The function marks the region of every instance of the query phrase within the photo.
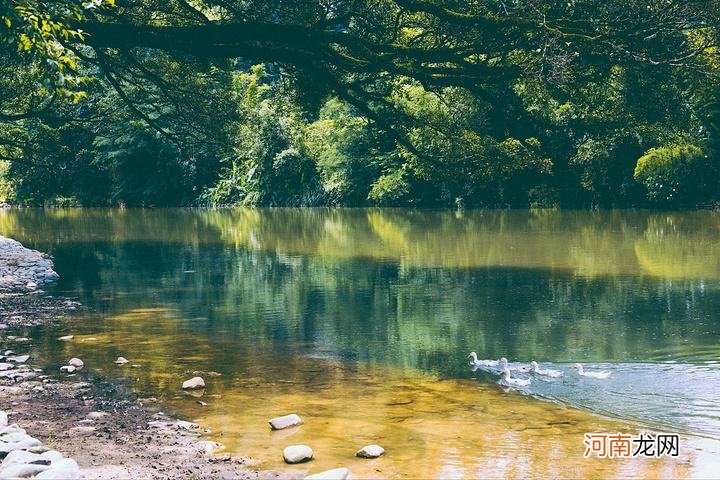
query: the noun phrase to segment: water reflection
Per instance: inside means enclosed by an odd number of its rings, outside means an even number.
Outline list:
[[[709,211],[670,213],[635,211],[588,212],[534,211],[472,211],[461,213],[442,211],[418,211],[378,209],[244,209],[227,210],[39,210],[0,210],[0,233],[10,234],[40,246],[84,242],[146,242],[192,246],[218,242],[236,249],[268,251],[286,255],[319,256],[327,258],[366,258],[391,261],[405,267],[509,267],[566,270],[582,276],[648,275],[661,278],[717,280],[720,276],[720,212]]]
[[[710,212],[672,213],[628,212],[426,212],[383,210],[230,210],[111,211],[107,210],[0,211],[0,233],[53,253],[62,278],[56,291],[76,295],[92,309],[70,329],[77,341],[59,345],[55,333],[37,335],[45,359],[58,363],[76,354],[109,375],[126,378],[139,393],[161,396],[177,410],[211,424],[229,447],[267,460],[277,458],[277,436],[270,436],[264,420],[292,410],[318,420],[293,434],[330,453],[312,464],[329,468],[365,443],[381,443],[399,450],[379,464],[383,475],[477,476],[486,469],[492,476],[559,475],[566,471],[583,477],[597,471],[599,476],[686,476],[718,461],[720,369],[715,366],[720,353],[720,325],[714,317],[720,306],[720,215]],[[583,431],[629,429],[642,427],[691,434],[694,447],[680,463],[581,462]],[[541,402],[499,390],[493,377],[471,374],[464,356],[473,349],[485,358],[534,359],[563,366],[574,361],[605,363],[614,373],[607,383],[582,382],[571,376],[559,382],[535,382],[530,393],[552,401]],[[221,372],[206,393],[207,409],[178,392],[179,382],[195,370]],[[111,363],[120,354],[143,368],[118,367]],[[352,466],[371,475],[372,461]],[[603,420],[587,411],[617,419]]]

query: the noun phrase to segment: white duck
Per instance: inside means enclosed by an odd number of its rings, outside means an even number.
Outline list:
[[[601,371],[587,372],[583,370],[583,365],[579,363],[575,363],[569,368],[576,370],[580,376],[591,378],[604,379],[608,378],[612,372],[606,371]]]
[[[531,367],[527,365],[523,365],[517,366],[519,365],[509,366],[508,361],[505,357],[501,357],[498,361],[497,365],[502,374],[502,370],[506,368],[510,371],[514,371],[526,373],[531,371]]]
[[[512,386],[523,387],[531,385],[531,380],[529,379],[512,378],[509,369],[506,367],[501,370],[501,378],[500,383],[507,386]]]
[[[467,356],[470,360],[470,364],[473,366],[488,367],[496,367],[498,364],[498,360],[479,360],[477,356],[476,352],[472,352]]]
[[[561,371],[550,369],[540,369],[539,364],[535,361],[530,362],[530,372],[541,376],[545,376],[553,378],[559,378],[563,376],[563,374]]]

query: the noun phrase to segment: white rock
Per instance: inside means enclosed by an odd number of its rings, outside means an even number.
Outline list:
[[[210,441],[200,441],[194,444],[199,451],[209,455],[211,455],[218,451],[222,450],[226,447],[222,443]]]
[[[49,469],[51,467],[47,465],[16,463],[14,464],[3,464],[2,468],[0,468],[0,478],[6,479],[17,478],[25,478],[32,477],[41,473]],[[35,478],[48,478],[46,477],[40,477],[36,476]]]
[[[63,459],[63,455],[59,452],[54,450],[48,450],[48,451],[41,453],[40,456],[44,459],[48,460],[51,462],[57,462]]]
[[[104,418],[105,417],[109,415],[109,414],[105,412],[95,411],[91,411],[85,416],[89,419],[95,420]]]
[[[84,367],[84,363],[81,359],[77,358],[73,358],[69,360],[68,365],[76,367],[78,370],[83,368]]]
[[[7,426],[8,424],[8,416],[6,412],[0,410],[0,426]]]
[[[9,453],[5,458],[2,463],[3,466],[14,464],[25,464],[33,462],[40,460],[47,460],[49,459],[44,459],[38,454],[33,453],[23,450],[14,450]]]
[[[364,447],[357,452],[355,456],[362,458],[376,458],[384,454],[385,452],[384,448],[378,445],[372,444],[374,445],[369,445]]]
[[[26,437],[20,441],[14,442],[0,442],[0,457],[3,452],[6,454],[14,450],[20,449],[22,450],[29,449],[33,447],[37,447],[42,446],[42,443],[38,440],[31,437]]]
[[[72,366],[73,365],[70,365],[66,366],[62,366],[60,369],[61,372],[69,373],[73,373],[76,371],[76,367]]]
[[[294,445],[286,447],[283,451],[283,456],[286,463],[293,464],[299,463],[311,460],[313,457],[313,450],[309,446],[305,445]]]
[[[30,357],[29,355],[19,355],[21,356],[8,357],[7,360],[11,362],[20,363],[24,363],[28,361]]]
[[[279,430],[303,424],[303,422],[300,417],[296,414],[291,414],[283,416],[274,418],[268,421],[270,425],[273,430]]]
[[[9,370],[14,368],[14,365],[9,363],[0,363],[0,371],[2,371]]]
[[[348,478],[349,474],[349,469],[342,467],[343,468],[338,468],[321,472],[307,476],[304,480],[344,480]]]
[[[115,364],[121,365],[129,363],[129,361],[125,358],[121,356],[114,361]]]
[[[200,377],[194,377],[190,379],[183,382],[182,387],[184,389],[197,389],[204,388],[205,384],[204,380]]]
[[[81,478],[81,473],[78,465],[74,460],[66,458],[52,463],[50,468],[33,477],[40,480],[44,479],[47,480],[63,480]]]
[[[74,337],[74,335],[65,335],[67,336],[62,336],[57,338],[57,340],[62,341],[68,341],[73,339]]]

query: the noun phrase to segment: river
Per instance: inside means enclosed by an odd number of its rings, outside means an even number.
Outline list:
[[[123,382],[142,396],[155,396],[168,411],[199,422],[232,452],[252,457],[260,467],[307,472],[347,465],[357,478],[578,477],[711,477],[720,471],[720,228],[719,212],[585,211],[426,211],[394,209],[244,209],[216,210],[190,209],[150,210],[73,209],[0,211],[0,233],[53,255],[61,280],[50,292],[75,297],[87,307],[62,328],[36,330],[37,355],[53,369],[74,355],[83,358],[87,367]],[[677,459],[583,459],[583,432],[637,433],[641,430],[682,434],[681,454]],[[497,376],[469,369],[466,356],[473,350],[482,358],[506,357],[512,361],[537,362],[567,372],[562,380],[534,380],[528,389],[508,390],[497,385]],[[315,461],[288,468],[282,464],[282,447],[304,442],[316,449]],[[306,425],[290,431],[270,432],[267,419],[291,412],[300,414]],[[613,372],[608,380],[580,379],[567,368],[573,361]],[[201,399],[180,391],[181,382],[200,371],[209,385]],[[354,452],[370,442],[384,445],[388,454],[376,460],[355,459]],[[112,362],[120,354],[141,367],[117,366]],[[57,335],[75,334],[73,342],[56,342]]]

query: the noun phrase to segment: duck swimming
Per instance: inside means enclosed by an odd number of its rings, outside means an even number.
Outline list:
[[[605,379],[609,377],[611,373],[608,371],[601,371],[587,372],[583,370],[583,365],[579,363],[574,363],[570,368],[578,371],[578,375],[585,377],[601,379]]]
[[[470,364],[473,366],[490,367],[494,367],[498,366],[498,360],[479,360],[477,356],[476,352],[472,352],[467,356],[470,360]]]
[[[497,361],[497,365],[502,374],[502,372],[505,367],[510,371],[514,371],[526,373],[531,371],[531,367],[527,365],[519,365],[509,366],[508,361],[504,356]]]
[[[500,383],[507,386],[512,386],[523,387],[531,385],[531,380],[529,379],[512,378],[509,369],[506,367],[501,370],[501,378]]]
[[[530,372],[538,375],[545,376],[553,378],[559,378],[563,376],[563,374],[561,371],[550,369],[540,369],[538,364],[535,360],[530,363]]]

